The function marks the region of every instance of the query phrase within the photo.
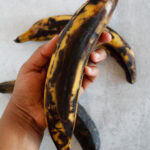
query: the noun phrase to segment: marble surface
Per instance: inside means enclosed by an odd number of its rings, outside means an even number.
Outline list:
[[[137,70],[137,81],[133,86],[126,82],[125,74],[120,66],[110,57],[104,62],[99,65],[100,72],[98,78],[92,86],[81,96],[80,101],[84,106],[95,122],[99,130],[102,144],[101,146],[101,150],[149,150],[150,148],[150,97],[150,54],[149,50],[150,36],[150,32],[149,28],[150,24],[150,0],[132,0],[120,1],[117,8],[109,25],[119,32],[130,44],[134,50],[136,58]],[[18,71],[21,66],[41,44],[46,42],[29,42],[21,44],[17,44],[13,42],[16,36],[23,32],[39,19],[53,15],[66,14],[72,14],[85,0],[46,0],[42,1],[32,0],[6,0],[8,1],[1,0],[2,2],[0,6],[0,72],[0,82],[16,78]],[[40,150],[54,150],[56,149],[46,129],[45,134]],[[0,94],[0,114],[1,116],[9,100],[10,95],[4,95]],[[72,145],[72,149],[77,150],[81,149],[75,138],[73,138]]]

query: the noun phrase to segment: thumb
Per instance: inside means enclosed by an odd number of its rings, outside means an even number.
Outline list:
[[[59,36],[60,35],[56,36],[46,44],[38,48],[32,55],[28,60],[26,63],[29,72],[30,69],[31,70],[41,70],[41,68],[45,67],[51,57],[52,54],[56,47],[59,37]]]

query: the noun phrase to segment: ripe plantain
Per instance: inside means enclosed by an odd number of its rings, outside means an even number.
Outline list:
[[[99,150],[100,148],[100,139],[98,130],[95,124],[84,108],[84,107],[79,104],[78,109],[77,118],[75,126],[74,133],[75,136],[79,142],[83,150]],[[15,80],[11,81],[0,83],[0,92],[7,93],[12,93],[14,88]]]
[[[60,33],[67,23],[68,23],[72,16],[70,15],[64,15],[62,16],[57,16],[46,18],[43,19],[38,21],[34,24],[33,25],[31,28],[21,35],[17,37],[14,41],[18,43],[20,43],[32,40],[33,41],[42,41],[51,39],[56,35]]]
[[[112,37],[112,41],[108,42],[110,43],[105,43],[98,45],[97,44],[97,49],[98,49],[102,48],[106,50],[106,52],[116,59],[117,61],[121,66],[124,70],[126,74],[127,81],[132,84],[135,83],[136,79],[136,70],[135,57],[134,53],[129,45],[117,32],[112,29],[108,27],[104,30],[109,33],[110,33]]]
[[[78,106],[78,100],[79,92],[82,81],[83,76],[83,72],[89,58],[90,53],[94,48],[97,41],[100,35],[104,29],[110,18],[117,3],[117,0],[89,0],[74,14],[72,18],[66,26],[63,31],[59,39],[56,50],[54,52],[51,58],[46,80],[44,98],[44,104],[47,123],[51,136],[58,150],[69,150],[71,146],[71,141],[72,133],[74,129],[76,118],[76,114]]]
[[[112,41],[108,43],[105,43],[101,45],[97,45],[96,49],[100,48],[100,47],[106,50],[107,53],[114,57],[124,70],[126,74],[127,81],[131,83],[134,83],[136,79],[136,69],[134,53],[127,42],[115,31],[109,27],[106,27],[104,30],[112,35]],[[23,34],[18,37],[15,41],[20,43],[23,42],[31,40],[34,41],[38,41],[49,40],[61,32],[61,31],[69,21],[70,20],[72,16],[70,15],[61,15],[59,16],[55,16],[47,18],[40,20],[36,23],[27,31]]]

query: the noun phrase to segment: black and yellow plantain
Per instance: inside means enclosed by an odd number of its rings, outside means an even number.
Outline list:
[[[110,18],[117,4],[117,0],[89,0],[78,10],[66,26],[63,31],[60,37],[58,42],[57,47],[52,56],[51,59],[48,71],[45,85],[44,102],[45,111],[47,123],[51,136],[58,150],[69,150],[71,146],[71,141],[72,133],[74,129],[76,118],[76,114],[78,106],[78,98],[79,94],[80,86],[82,82],[84,68],[87,63],[89,56],[91,52],[94,48],[97,41],[100,35],[104,29]]]
[[[83,150],[99,150],[100,148],[100,139],[98,130],[95,124],[84,108],[84,107],[79,104],[78,109],[77,118],[75,126],[74,133],[75,136],[79,142]],[[0,92],[5,93],[12,93],[14,88],[15,80],[11,81],[0,83]]]
[[[58,35],[70,20],[72,17],[72,15],[58,15],[60,16],[55,16],[42,19],[38,21],[34,24],[33,24],[31,28],[24,33],[17,37],[14,41],[18,43],[22,43],[28,41],[43,41],[52,39],[55,35]]]
[[[127,81],[133,84],[136,80],[136,70],[135,57],[134,53],[128,43],[115,31],[109,27],[105,28],[105,31],[111,34],[113,40],[108,43],[104,43],[99,45],[98,44],[96,49],[98,49],[102,48],[106,50],[108,54],[109,54],[116,59],[119,64],[121,65],[124,70],[126,74]]]
[[[20,43],[25,42],[30,40],[35,41],[41,41],[48,40],[52,38],[56,35],[60,33],[65,26],[71,18],[73,16],[68,15],[65,15],[61,16],[57,16],[46,18],[43,19],[38,21],[27,31],[18,37],[14,40],[15,42]]]
[[[127,81],[131,83],[134,83],[136,79],[136,70],[134,53],[127,42],[115,31],[109,27],[107,27],[106,26],[105,31],[111,34],[113,39],[112,40],[111,42],[102,44],[102,45],[97,46],[97,48],[103,47],[107,52],[109,54],[115,58],[123,68],[126,74]],[[60,33],[61,31],[69,21],[70,20],[72,16],[70,15],[61,15],[59,16],[55,16],[47,18],[40,20],[36,23],[27,31],[23,34],[18,37],[15,41],[20,43],[23,42],[31,40],[35,41],[39,41],[48,40],[52,38],[56,35]]]

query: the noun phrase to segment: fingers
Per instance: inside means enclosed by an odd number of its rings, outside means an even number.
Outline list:
[[[99,49],[91,53],[90,58],[93,63],[98,63],[106,59],[107,55],[106,51],[102,49]],[[99,40],[99,42],[105,42],[103,43],[107,42],[110,42],[112,39],[111,35],[109,33],[105,32],[103,32],[100,37]]]
[[[100,62],[105,60],[107,56],[107,54],[105,50],[104,49],[101,49],[97,50],[91,53],[90,58],[91,61],[96,64]]]
[[[85,76],[83,79],[82,84],[82,86],[80,90],[80,94],[82,94],[88,87],[92,82],[95,82],[93,81],[97,78],[95,77],[91,79],[90,77]]]
[[[99,42],[105,42],[103,43],[107,42],[110,42],[112,40],[112,36],[108,33],[107,32],[103,32],[100,37],[99,40]]]
[[[88,66],[85,67],[85,72],[84,70],[85,75],[82,82],[82,86],[80,90],[80,94],[82,94],[87,87],[97,78],[99,70],[98,69],[95,64],[93,67],[92,61],[93,63],[98,64],[100,62],[105,60],[107,56],[106,52],[104,51],[106,50],[100,49],[98,50],[97,50],[91,53],[90,58],[92,62],[91,61],[88,65]]]
[[[84,71],[85,75],[82,82],[82,87],[80,91],[80,94],[82,94],[85,89],[97,78],[99,70],[98,69],[95,64],[93,67],[92,63],[89,63],[88,66],[86,66]],[[95,63],[96,64],[97,64],[102,61],[106,59],[107,55],[105,51],[106,50],[101,49],[100,50],[96,50],[96,51],[92,53],[90,57],[91,57],[91,61]]]
[[[43,67],[48,63],[51,56],[53,52],[56,47],[58,40],[59,36],[57,36],[55,37],[46,44],[37,49],[29,59],[26,63],[28,65],[28,69],[29,68],[33,70],[39,70]]]
[[[89,65],[85,67],[85,72],[84,70],[85,74],[82,82],[82,86],[80,90],[80,94],[82,94],[87,87],[93,82],[95,82],[93,81],[97,78],[98,74],[99,71],[97,67],[95,66],[94,66]]]
[[[97,64],[100,62],[105,60],[107,56],[107,55],[106,51],[102,49],[99,49],[91,53],[90,57],[91,63],[87,64],[89,65],[85,67],[85,74],[82,82],[82,86],[80,90],[80,94],[82,94],[87,87],[97,78],[99,70],[98,69],[96,66],[93,66],[91,65],[92,63]],[[112,39],[111,35],[109,33],[105,32],[103,32],[100,37],[99,40],[99,42],[110,42]]]
[[[95,66],[86,66],[84,71],[85,75],[91,78],[91,82],[93,77],[94,79],[98,74],[99,71],[97,67]]]

